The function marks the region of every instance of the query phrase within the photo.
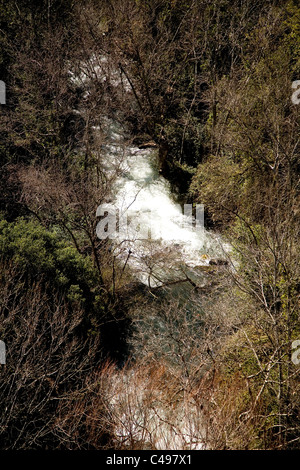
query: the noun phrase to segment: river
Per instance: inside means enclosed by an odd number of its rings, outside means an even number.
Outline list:
[[[103,146],[105,158],[104,163],[108,174],[119,171],[120,175],[115,182],[113,190],[114,196],[113,203],[105,204],[98,208],[97,216],[107,214],[98,225],[97,232],[99,238],[103,238],[104,230],[111,223],[109,236],[113,241],[116,258],[126,260],[133,269],[139,280],[151,287],[156,287],[172,281],[177,281],[183,278],[183,271],[193,277],[199,273],[201,266],[208,266],[212,259],[224,259],[230,248],[219,235],[205,229],[204,224],[204,208],[201,204],[196,207],[188,205],[182,207],[176,200],[177,195],[172,194],[169,183],[159,172],[157,150],[150,148],[140,148],[126,143],[126,134],[116,121],[106,120],[106,126],[107,144]],[[111,213],[112,217],[110,221],[107,212]],[[118,220],[123,223],[118,225]]]
[[[99,238],[111,238],[111,248],[115,257],[121,265],[130,267],[131,273],[138,280],[152,289],[173,285],[180,294],[180,284],[201,287],[206,283],[205,267],[209,267],[213,260],[226,258],[231,249],[219,235],[205,229],[204,218],[204,209],[200,204],[198,208],[182,207],[176,200],[178,195],[172,193],[169,182],[159,173],[157,148],[141,148],[132,144],[132,139],[117,119],[102,118],[101,125],[93,127],[96,140],[102,141],[100,151],[104,170],[108,179],[114,175],[110,198],[95,210],[98,217],[97,234]],[[149,445],[157,449],[201,449],[206,448],[203,416],[198,405],[190,393],[183,387],[180,400],[172,404],[166,403],[159,375],[155,372],[154,377],[145,372],[143,367],[132,367],[128,370],[113,370],[108,374],[106,395],[112,427],[117,438],[117,444],[124,442],[125,447],[141,441],[143,448]],[[70,72],[72,81],[84,87],[92,79],[105,80],[107,61],[105,57],[97,58],[93,57],[88,65],[84,64],[79,75]],[[112,86],[117,87],[121,85],[116,71],[110,69],[109,75]],[[125,82],[126,93],[131,100],[130,87]]]

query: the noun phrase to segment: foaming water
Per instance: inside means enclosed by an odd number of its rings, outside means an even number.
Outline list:
[[[217,234],[205,230],[203,224],[199,224],[195,215],[192,219],[184,213],[181,206],[175,202],[168,181],[160,175],[157,166],[157,158],[153,149],[143,149],[126,144],[126,134],[116,120],[102,117],[102,127],[94,126],[95,137],[103,132],[107,136],[106,143],[102,147],[104,154],[103,162],[107,176],[120,174],[119,178],[114,183],[114,199],[113,203],[122,221],[126,218],[128,223],[122,225],[123,229],[114,233],[113,238],[114,252],[117,258],[124,260],[134,268],[135,275],[143,282],[152,286],[157,286],[172,278],[180,277],[180,270],[208,265],[211,258],[224,258],[230,251],[230,246],[223,241]],[[104,54],[99,56],[93,55],[90,60],[81,64],[80,71],[69,71],[72,82],[85,88],[88,95],[89,82],[96,80],[107,83],[116,88],[121,87],[127,95],[128,99],[132,99],[131,86]]]
[[[117,165],[121,175],[115,182],[115,196],[114,205],[121,220],[126,222],[113,234],[116,256],[127,259],[130,253],[128,263],[135,267],[136,275],[144,282],[150,285],[157,285],[170,277],[170,269],[172,264],[173,278],[177,267],[184,265],[191,268],[208,265],[211,258],[224,256],[229,247],[224,244],[219,236],[206,230],[202,222],[188,214],[183,213],[183,209],[173,198],[168,181],[159,174],[156,164],[155,150],[122,145],[123,137],[116,123],[109,122],[109,135],[110,143],[106,147],[106,159],[107,171],[113,171]]]

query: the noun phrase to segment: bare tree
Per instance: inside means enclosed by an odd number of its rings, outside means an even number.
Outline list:
[[[0,299],[1,335],[7,346],[6,365],[1,365],[1,384],[0,388],[1,404],[0,426],[1,446],[2,450],[15,450],[67,448],[73,444],[73,436],[66,436],[62,439],[56,420],[58,405],[74,393],[82,392],[86,378],[95,367],[99,350],[98,336],[90,337],[83,334],[84,312],[78,303],[69,304],[57,295],[47,294],[39,281],[26,287],[26,278],[11,264],[2,264],[1,293]],[[80,437],[82,444],[86,449],[90,444],[87,436],[83,431]]]

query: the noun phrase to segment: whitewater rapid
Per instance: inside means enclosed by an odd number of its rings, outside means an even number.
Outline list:
[[[190,269],[201,266],[207,266],[211,258],[223,258],[229,248],[218,235],[205,229],[204,224],[204,208],[201,204],[194,208],[190,205],[183,207],[175,201],[168,182],[164,177],[159,174],[157,160],[157,151],[152,148],[142,149],[125,143],[124,134],[116,122],[107,120],[107,127],[108,142],[103,148],[105,157],[104,164],[108,174],[118,171],[120,175],[115,181],[113,191],[113,202],[100,207],[97,212],[97,216],[103,216],[106,211],[112,213],[113,217],[109,220],[104,217],[98,227],[97,233],[99,238],[103,237],[103,228],[110,222],[110,234],[108,238],[112,238],[116,256],[120,258],[125,258],[134,269],[137,276],[142,282],[152,286],[156,286],[172,278],[180,276],[178,269],[184,265]]]

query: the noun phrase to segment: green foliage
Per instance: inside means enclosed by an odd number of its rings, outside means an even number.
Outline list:
[[[0,254],[2,258],[12,260],[18,268],[28,275],[32,279],[44,279],[45,283],[50,282],[54,289],[60,289],[66,292],[69,299],[84,300],[84,296],[88,295],[90,290],[97,285],[97,276],[90,258],[79,254],[77,250],[67,242],[59,238],[55,232],[46,229],[34,220],[28,221],[23,218],[19,218],[13,223],[9,223],[3,218],[0,223]]]

